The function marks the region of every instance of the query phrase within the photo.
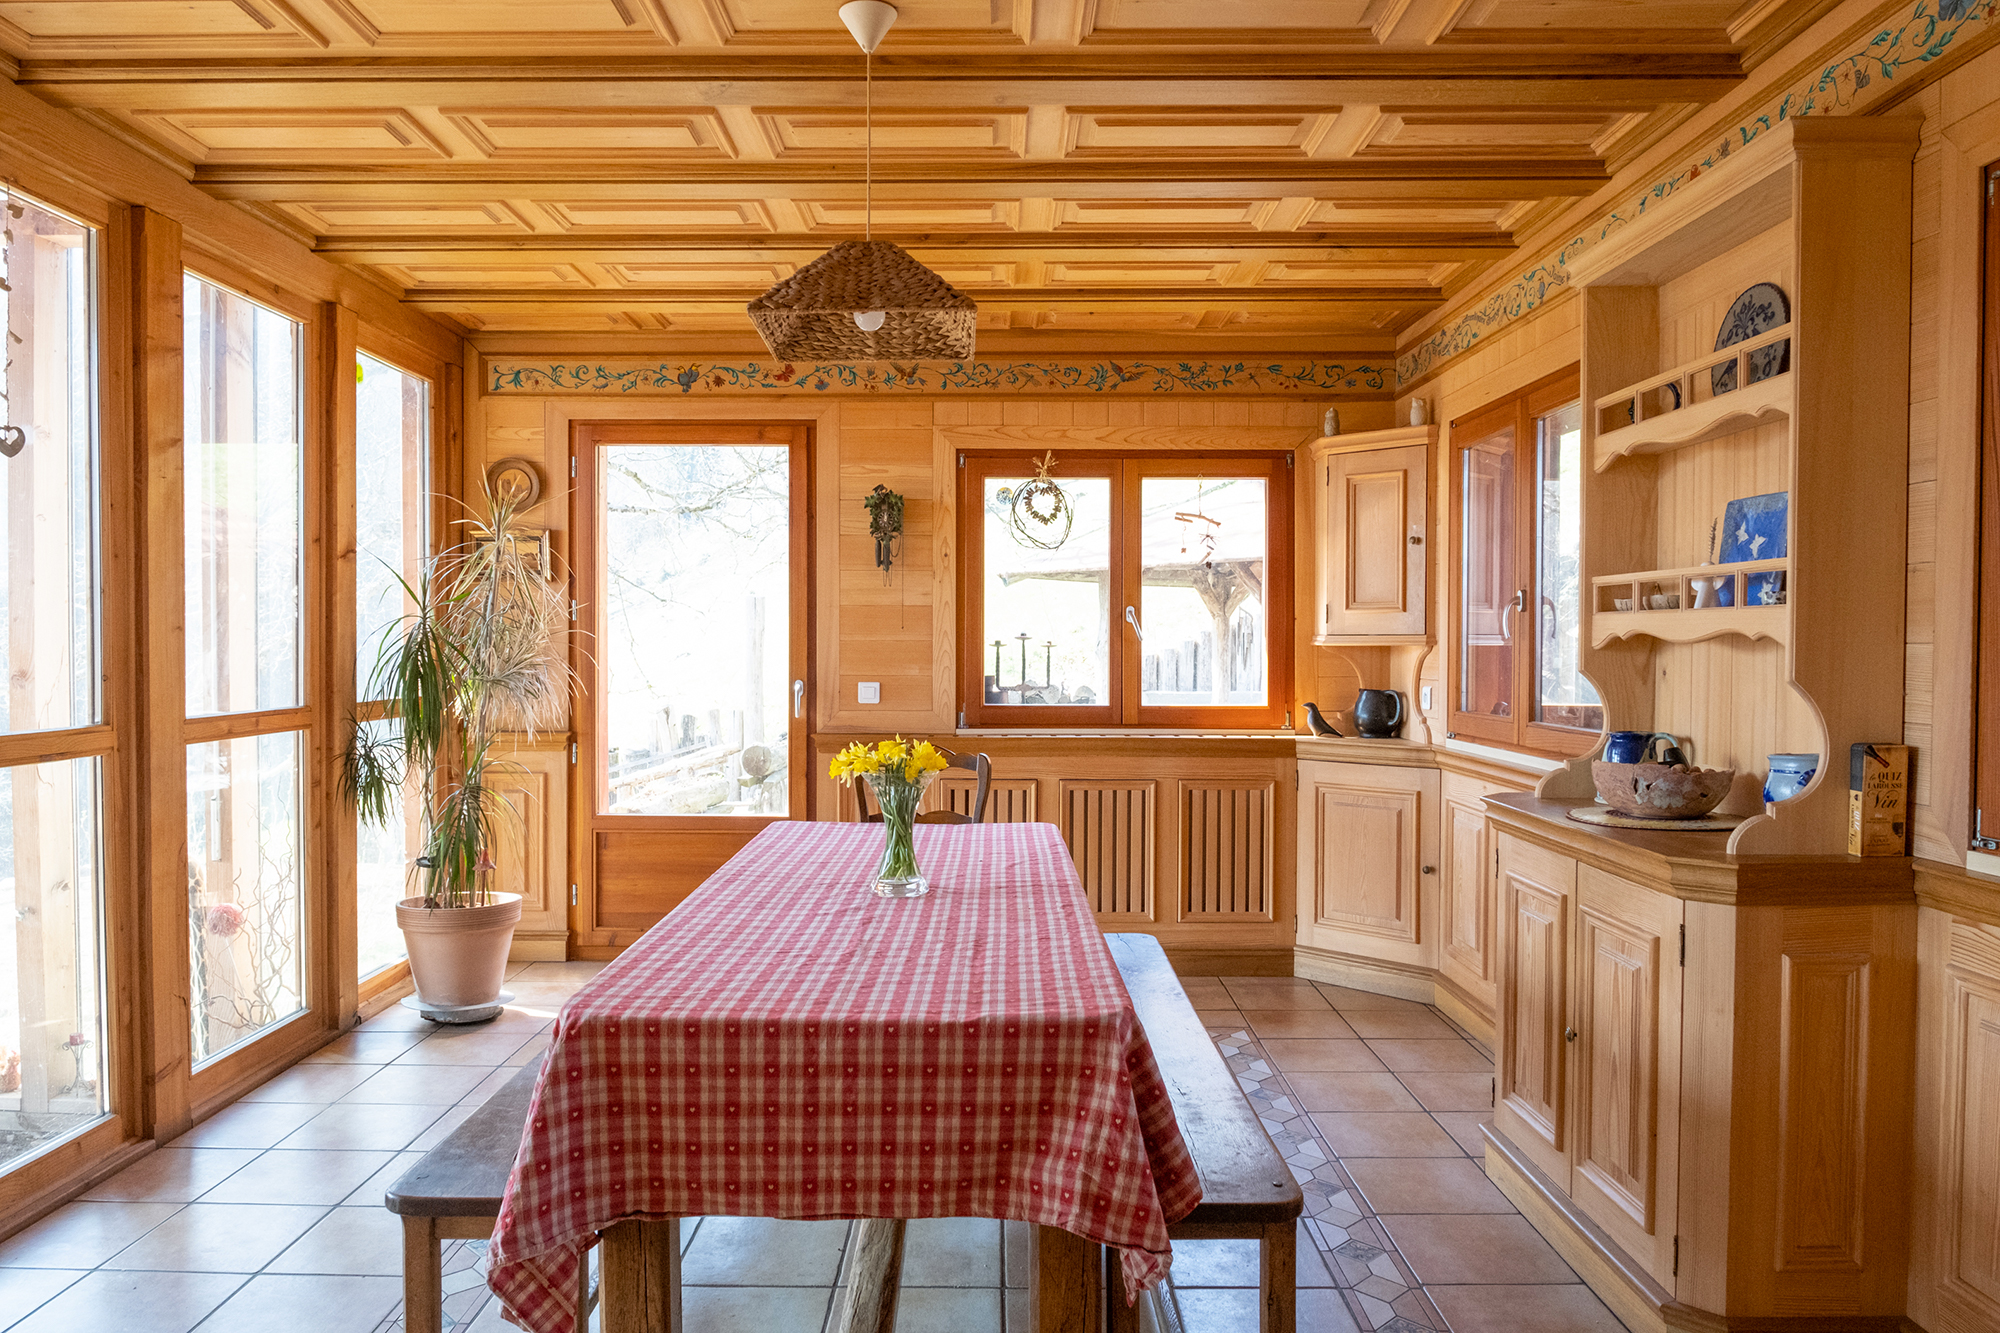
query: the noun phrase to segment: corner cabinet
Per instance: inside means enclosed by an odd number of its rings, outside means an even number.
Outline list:
[[[522,895],[522,916],[515,930],[510,959],[514,961],[562,961],[568,956],[569,908],[567,861],[569,738],[564,732],[537,736],[532,742],[521,736],[504,736],[491,786],[512,812],[496,845],[495,888]]]
[[[1312,444],[1317,591],[1314,643],[1325,646],[1423,642],[1427,631],[1427,570],[1430,562],[1429,487],[1431,449],[1437,440],[1437,427],[1425,426],[1325,437]]]
[[[1433,768],[1303,761],[1299,762],[1299,839],[1300,945],[1407,969],[1435,969],[1438,955],[1437,896],[1439,773]]]

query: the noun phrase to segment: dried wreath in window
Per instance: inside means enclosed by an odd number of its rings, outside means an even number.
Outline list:
[[[1010,508],[1010,519],[1016,540],[1022,544],[1046,550],[1060,549],[1070,534],[1075,515],[1074,507],[1068,496],[1050,475],[1056,465],[1052,451],[1036,464],[1037,476],[1014,490]]]

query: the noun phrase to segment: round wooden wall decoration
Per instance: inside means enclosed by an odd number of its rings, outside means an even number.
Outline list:
[[[523,457],[508,457],[496,461],[488,467],[485,474],[488,491],[494,497],[512,499],[515,512],[525,511],[537,503],[542,493],[542,480],[539,470],[534,463]]]

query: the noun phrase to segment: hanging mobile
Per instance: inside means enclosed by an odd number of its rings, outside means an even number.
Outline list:
[[[1060,549],[1070,534],[1075,514],[1071,500],[1050,475],[1056,465],[1052,451],[1036,464],[1037,476],[1014,490],[1010,513],[1010,520],[1017,542],[1045,550]]]

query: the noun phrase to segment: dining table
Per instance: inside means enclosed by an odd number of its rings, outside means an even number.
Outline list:
[[[678,1329],[678,1218],[720,1214],[790,1219],[975,1217],[1029,1221],[1047,1271],[1088,1286],[1089,1255],[1115,1253],[1127,1302],[1165,1275],[1171,1254],[1167,1228],[1199,1203],[1202,1191],[1158,1066],[1057,828],[1047,824],[918,825],[915,850],[932,891],[918,898],[883,898],[870,889],[885,837],[881,824],[774,822],[571,998],[558,1015],[489,1250],[489,1284],[512,1319],[536,1333],[571,1333],[581,1298],[578,1277],[600,1237],[605,1328]],[[1094,1326],[1066,1296],[1044,1302],[1043,1328]]]

